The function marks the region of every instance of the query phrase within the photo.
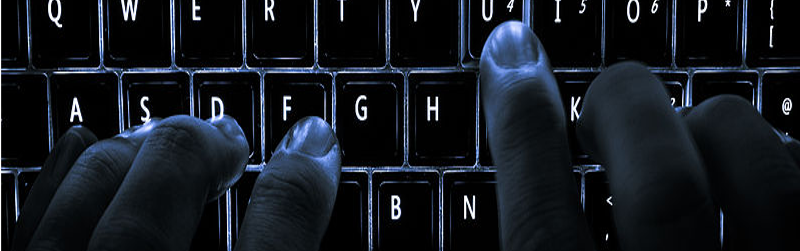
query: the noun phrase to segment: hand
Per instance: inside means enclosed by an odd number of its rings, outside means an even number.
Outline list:
[[[621,250],[720,250],[719,209],[725,214],[725,244],[727,248],[750,250],[800,250],[800,245],[795,240],[800,233],[800,148],[796,140],[782,139],[761,117],[749,102],[733,96],[720,96],[707,101],[681,116],[673,111],[662,83],[643,66],[632,63],[622,63],[609,68],[596,78],[585,95],[582,114],[577,125],[577,135],[581,148],[606,167],[611,191],[615,199],[613,210]],[[574,199],[578,195],[571,175],[570,150],[566,133],[566,121],[556,82],[543,46],[530,28],[518,22],[507,22],[496,28],[487,40],[481,59],[481,92],[493,157],[497,166],[498,194],[502,246],[507,250],[594,250],[580,204]]]
[[[231,117],[203,121],[183,114],[132,128],[112,138],[100,141],[86,128],[74,127],[61,138],[48,158],[22,210],[15,233],[12,250],[187,250],[199,221],[204,203],[217,199],[243,174],[248,158],[248,147],[243,131]],[[318,118],[305,118],[297,123],[287,134],[257,179],[238,242],[237,250],[317,250],[331,214],[340,172],[340,155],[338,143],[327,123]]]

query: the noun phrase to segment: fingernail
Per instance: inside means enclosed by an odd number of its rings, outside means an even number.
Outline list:
[[[327,154],[337,141],[330,127],[325,121],[318,117],[306,117],[297,122],[287,135],[286,146],[287,150],[293,150],[298,151],[317,157],[323,156]]]
[[[117,135],[117,137],[126,138],[131,138],[129,137],[145,134],[151,130],[159,123],[161,119],[159,118],[153,118],[141,125],[137,125],[130,128]]]
[[[506,68],[510,68],[517,67],[524,64],[537,62],[539,43],[531,29],[519,21],[510,21],[502,24],[495,29],[487,40],[482,57],[485,58],[489,57],[494,61],[496,65]]]

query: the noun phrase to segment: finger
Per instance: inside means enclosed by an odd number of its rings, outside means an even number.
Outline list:
[[[691,136],[686,126],[667,101],[668,97],[662,83],[643,66],[635,63],[621,63],[608,68],[594,80],[587,91],[582,112],[577,125],[577,136],[582,148],[606,167],[610,185],[610,191],[614,198],[613,213],[622,250],[719,250],[719,239],[718,212],[713,204],[709,185],[699,156],[693,144]]]
[[[126,174],[142,143],[156,122],[151,122],[144,126],[132,128],[112,138],[100,141],[87,149],[77,160],[55,193],[49,207],[43,215],[40,225],[32,237],[28,250],[85,250],[92,232],[101,216],[113,197]]]
[[[787,134],[782,133],[778,131],[778,134],[789,153],[792,157],[794,159],[795,163],[799,168],[800,166],[800,141],[797,140]]]
[[[332,212],[338,184],[341,165],[340,148],[331,128],[325,121],[317,117],[308,117],[297,122],[280,143],[271,159],[259,176],[254,186],[244,221],[236,250],[299,250],[314,251],[318,250]]]
[[[487,123],[493,158],[497,167],[497,185],[502,245],[505,250],[586,250],[593,249],[587,225],[578,201],[579,197],[571,170],[570,153],[566,131],[566,121],[557,85],[549,65],[549,61],[541,43],[529,27],[515,21],[502,24],[493,31],[485,44],[480,64],[481,76],[481,97]]]
[[[76,126],[69,129],[58,141],[42,167],[41,171],[32,188],[19,216],[14,233],[15,233],[14,240],[12,244],[12,250],[26,250],[31,237],[36,230],[42,217],[58,187],[76,160],[86,148],[98,141],[96,137],[89,129],[80,126]]]
[[[725,245],[732,248],[744,250],[800,250],[800,244],[795,240],[800,234],[800,196],[800,170],[789,151],[772,128],[758,113],[749,102],[735,96],[719,96],[701,103],[685,118],[705,162],[714,194],[718,201],[724,214]]]
[[[243,173],[249,152],[243,131],[233,119],[228,116],[208,122],[180,114],[163,120],[153,130],[144,142],[116,194],[97,224],[88,245],[88,250],[187,250],[199,221],[205,203],[216,199]]]

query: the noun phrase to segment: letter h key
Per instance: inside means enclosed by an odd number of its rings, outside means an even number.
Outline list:
[[[475,159],[476,145],[475,141],[476,107],[476,77],[474,73],[432,74],[425,74],[421,73],[409,75],[409,134],[409,161],[414,165],[440,164],[445,165],[474,165]]]

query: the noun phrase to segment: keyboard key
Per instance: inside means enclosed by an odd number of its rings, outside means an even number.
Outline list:
[[[99,65],[99,56],[98,13],[97,2],[89,1],[75,1],[53,0],[51,1],[30,1],[31,49],[33,65],[38,68],[77,67],[95,67]]]
[[[386,65],[385,28],[385,1],[380,1],[318,0],[319,64],[323,66],[382,66]]]
[[[473,165],[475,161],[476,146],[475,142],[476,106],[476,77],[474,73],[432,74],[418,73],[409,75],[409,149],[410,155],[409,160],[412,165]]]
[[[394,173],[374,172],[373,177],[373,194],[375,198],[373,208],[373,246],[376,251],[409,250],[438,250],[438,238],[439,234],[438,225],[438,178],[436,173],[430,172],[414,172]]]
[[[237,67],[242,65],[242,1],[180,0],[176,0],[176,13],[177,17],[175,29],[176,39],[175,45],[176,49],[176,64],[180,66],[203,66],[222,67],[226,66]]]
[[[672,28],[671,23],[672,17],[671,10],[672,0],[624,0],[622,1],[607,1],[606,14],[607,29],[606,40],[606,60],[608,65],[625,60],[636,60],[641,61],[651,66],[669,66],[672,62],[671,47],[672,43],[671,32]]]
[[[2,246],[2,250],[10,250],[11,246],[11,240],[13,240],[16,217],[16,205],[15,198],[16,200],[15,178],[13,173],[4,173],[2,175]]]
[[[482,50],[487,38],[496,26],[506,21],[513,20],[522,20],[523,1],[505,0],[469,0],[469,5],[464,7],[468,14],[468,26],[469,38],[468,42],[469,52],[472,59],[480,59]]]
[[[35,181],[39,174],[39,172],[22,172],[18,174],[17,190],[18,192],[18,204],[21,209],[23,206],[30,192],[33,185],[34,185]]]
[[[575,179],[577,191],[578,191],[578,195],[582,194],[583,192],[582,176],[579,170],[575,169],[573,169],[573,175]],[[578,198],[576,198],[582,206],[582,208],[584,203],[582,200],[581,196],[578,196]]]
[[[2,2],[2,68],[17,67],[26,67],[28,55],[27,46],[27,28],[26,1],[18,0],[7,0]]]
[[[339,74],[336,78],[338,96],[337,103],[337,131],[339,142],[342,148],[344,165],[387,165],[398,166],[402,165],[404,151],[403,146],[403,76],[399,74]]]
[[[741,73],[743,72],[729,73],[697,72],[694,76],[693,81],[692,104],[694,106],[700,105],[706,99],[722,94],[731,94],[738,95],[754,104],[757,93],[756,89],[758,81],[758,76],[755,72],[751,73]]]
[[[800,1],[772,0],[767,1],[748,1],[747,52],[747,64],[750,66],[782,66],[791,65],[795,66],[800,65],[800,37],[797,36],[797,29],[800,25],[800,15],[797,15],[797,10],[800,10]]]
[[[481,111],[479,115],[480,125],[480,134],[479,138],[480,142],[479,149],[480,150],[479,163],[483,166],[492,166],[494,165],[490,149],[488,128],[483,111],[481,106]]]
[[[231,231],[232,233],[232,241],[231,246],[235,246],[236,242],[238,239],[239,231],[243,223],[252,193],[256,181],[261,172],[245,172],[231,188],[231,196],[232,204],[231,219],[233,222]]]
[[[250,164],[262,163],[261,146],[261,139],[260,135],[261,129],[260,115],[261,111],[258,97],[260,94],[260,78],[258,74],[254,73],[198,73],[194,75],[194,82],[196,91],[197,113],[201,119],[207,119],[216,116],[228,115],[234,118],[238,123],[244,132],[250,147]]]
[[[594,0],[543,0],[534,2],[533,9],[533,29],[547,50],[552,65],[556,67],[593,66],[600,66],[602,19],[602,1]]]
[[[2,72],[2,118],[0,122],[4,133],[2,139],[2,166],[41,166],[49,152],[49,142],[47,86],[47,81],[44,75],[30,75],[10,74]]]
[[[604,172],[590,172],[585,174],[585,212],[592,236],[599,250],[620,250],[614,223],[614,216],[612,210],[612,206],[614,202],[613,197],[610,193],[608,181]]]
[[[800,111],[794,108],[794,104],[800,104],[800,77],[800,73],[768,73],[763,76],[762,83],[762,95],[761,108],[762,114],[766,120],[770,122],[774,127],[798,139],[797,133],[800,133]]]
[[[190,250],[196,251],[205,250],[227,251],[227,222],[225,196],[224,194],[220,199],[206,204],[199,222],[194,236],[191,243]]]
[[[696,1],[678,1],[677,6],[676,63],[680,66],[696,66],[700,65],[705,66],[709,65],[718,66],[737,66],[741,64],[742,55],[741,28],[742,8],[741,0],[721,1],[698,0]]]
[[[105,27],[104,31],[105,36],[103,41],[105,46],[105,65],[114,67],[147,66],[170,66],[171,62],[170,42],[171,36],[170,1],[104,0]]]
[[[687,73],[657,73],[656,75],[661,79],[665,86],[671,103],[673,107],[681,107],[686,104],[685,99],[685,86],[687,85],[688,77]]]
[[[566,116],[567,122],[567,129],[568,137],[573,158],[577,162],[585,161],[589,158],[581,149],[578,143],[575,133],[575,126],[577,121],[580,117],[585,94],[589,86],[597,75],[596,73],[556,73],[555,76],[558,82],[564,109],[569,114]]]
[[[303,118],[309,116],[317,116],[330,123],[332,96],[331,92],[332,78],[330,74],[266,74],[264,80],[264,84],[268,91],[266,92],[269,98],[267,108],[268,109],[267,118],[270,122],[270,134],[271,144],[267,145],[267,151],[271,152],[276,148],[290,128],[298,121]]]
[[[444,174],[443,184],[444,210],[444,250],[448,251],[469,250],[500,250],[497,204],[494,173],[484,172],[449,172]]]
[[[324,251],[331,250],[342,250],[365,251],[368,249],[367,233],[368,229],[367,206],[368,206],[367,191],[368,186],[366,173],[360,172],[342,172],[340,178],[340,182],[336,196],[336,200],[329,224],[325,235],[320,245],[320,250]]]
[[[173,115],[182,114],[190,115],[190,106],[189,75],[185,73],[170,73],[162,74],[140,73],[124,73],[122,77],[123,87],[123,93],[126,98],[124,113],[125,125],[126,128],[142,124],[153,118],[166,118]]]
[[[390,23],[391,41],[390,58],[392,66],[453,66],[457,64],[459,55],[458,49],[459,37],[459,1],[445,1],[414,0],[410,1],[390,1],[391,19]]]
[[[71,127],[80,124],[89,129],[100,139],[112,137],[120,132],[119,111],[118,80],[117,75],[113,73],[54,73],[51,78],[53,113],[55,139],[57,139]]]
[[[309,67],[313,65],[314,57],[314,0],[281,1],[269,0],[259,0],[257,1],[247,1],[247,15],[248,29],[247,48],[248,66],[276,66]]]

